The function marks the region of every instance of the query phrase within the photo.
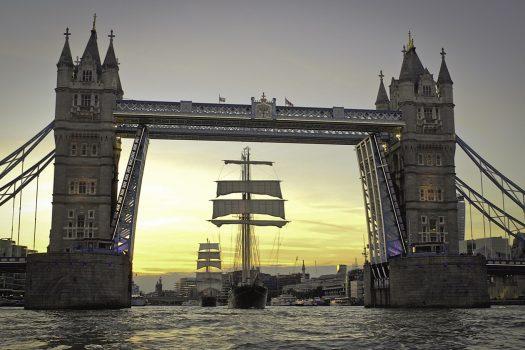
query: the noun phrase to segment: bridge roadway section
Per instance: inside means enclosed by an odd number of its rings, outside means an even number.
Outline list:
[[[377,133],[386,138],[391,134],[399,134],[405,124],[399,111],[380,110],[346,109],[342,107],[329,108],[276,106],[274,101],[267,104],[268,110],[260,110],[261,103],[252,99],[252,104],[230,104],[194,103],[190,101],[170,102],[127,100],[118,100],[113,113],[117,126],[117,132],[121,137],[134,138],[138,125],[147,125],[150,139],[160,139],[262,142],[356,145],[370,133]]]

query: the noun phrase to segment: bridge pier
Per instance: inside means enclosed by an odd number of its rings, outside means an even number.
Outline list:
[[[87,253],[43,253],[29,255],[27,259],[25,305],[25,309],[106,309],[127,308],[131,306],[131,264],[128,257],[124,255],[118,255]]]
[[[367,263],[364,272],[365,294],[365,307],[404,307],[409,308],[432,307],[467,308],[484,307],[489,307],[489,301],[487,271],[484,256],[437,255],[435,256],[415,256],[394,258],[389,261],[388,271],[388,282],[378,282],[374,276],[373,267]]]

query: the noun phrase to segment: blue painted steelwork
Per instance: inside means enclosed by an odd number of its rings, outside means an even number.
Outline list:
[[[139,204],[140,190],[147,152],[149,140],[147,127],[141,125],[137,131],[122,183],[117,202],[115,214],[112,221],[113,235],[113,250],[118,254],[127,254],[132,261],[133,255],[133,250],[137,217]]]
[[[356,150],[362,184],[369,242],[370,261],[373,265],[385,263],[392,257],[408,254],[404,239],[405,230],[386,161],[376,136],[372,134],[357,145]]]

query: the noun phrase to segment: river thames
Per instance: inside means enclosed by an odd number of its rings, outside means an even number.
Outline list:
[[[525,342],[525,306],[495,306],[489,309],[424,309],[414,310],[392,309],[366,309],[362,307],[269,307],[264,310],[237,310],[224,307],[211,308],[189,307],[134,307],[130,309],[105,311],[31,311],[18,308],[0,308],[0,349],[243,349],[475,349],[523,349]]]

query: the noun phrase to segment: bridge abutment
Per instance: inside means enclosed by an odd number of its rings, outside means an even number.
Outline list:
[[[376,283],[370,264],[365,265],[365,307],[404,307],[408,308],[433,307],[467,308],[484,307],[489,307],[488,280],[485,259],[481,256],[438,255],[440,256],[415,256],[399,258],[395,258],[389,261],[389,269],[388,288],[384,288],[386,284]]]
[[[43,253],[29,255],[27,259],[25,305],[25,309],[105,309],[126,308],[131,306],[131,264],[128,257],[124,255],[117,255],[86,253]]]

